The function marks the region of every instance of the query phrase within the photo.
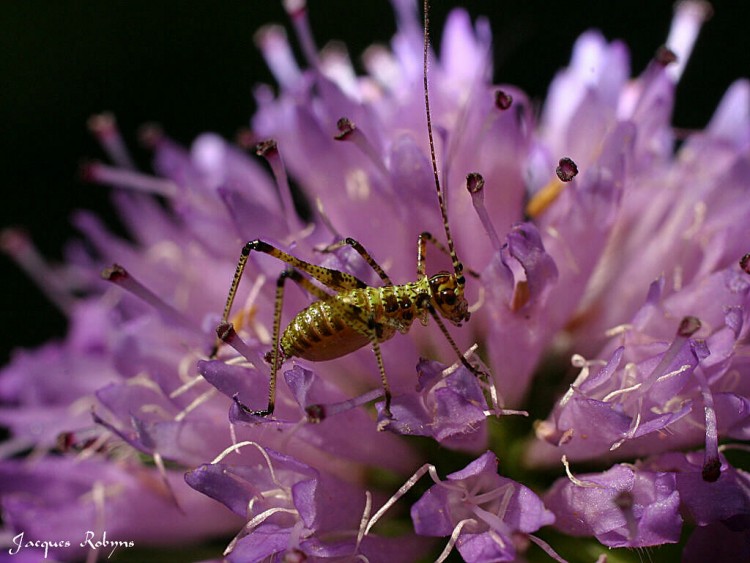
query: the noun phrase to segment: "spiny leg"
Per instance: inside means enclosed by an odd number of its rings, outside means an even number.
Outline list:
[[[446,247],[441,243],[429,232],[421,232],[418,239],[417,260],[417,273],[419,277],[424,277],[426,274],[426,245],[427,241],[431,242],[434,246],[452,259],[453,262],[454,257]],[[454,261],[453,265],[456,272],[463,272],[463,265],[459,262]],[[468,268],[467,273],[473,277],[478,278],[480,277],[478,273]]]
[[[239,406],[248,413],[257,416],[270,416],[275,411],[275,397],[277,376],[280,366],[284,359],[280,344],[281,318],[286,279],[290,279],[318,299],[324,299],[330,297],[327,293],[302,276],[300,272],[291,268],[282,272],[277,279],[273,321],[273,348],[270,353],[271,357],[271,368],[267,409],[260,411],[252,411],[237,401]]]
[[[385,406],[383,413],[386,418],[390,419],[392,416],[390,409],[391,401],[391,393],[389,384],[387,378],[381,350],[379,345],[383,335],[383,325],[377,323],[373,315],[370,313],[365,314],[365,310],[361,307],[350,303],[346,303],[336,299],[330,299],[329,304],[336,314],[345,317],[353,329],[369,339],[371,345],[377,361],[379,373],[381,378],[381,384],[384,390]]]
[[[326,247],[321,251],[328,253],[336,250],[345,246],[349,246],[353,248],[377,274],[384,282],[386,286],[391,286],[393,283],[383,269],[371,256],[361,243],[350,237],[347,238]]]
[[[389,385],[387,379],[385,370],[381,351],[377,337],[371,337],[371,342],[373,351],[376,357],[381,378],[381,383],[384,391],[385,399],[385,406],[383,412],[384,417],[388,419],[392,419],[392,414],[390,410],[391,402],[391,394]]]
[[[222,324],[229,322],[230,312],[251,251],[263,252],[284,262],[294,268],[305,272],[327,287],[335,291],[343,291],[368,287],[365,283],[350,274],[308,263],[280,250],[273,246],[261,240],[254,240],[245,244],[241,252],[226,301],[222,317]],[[213,349],[210,357],[214,358],[218,352],[219,342],[217,342]]]
[[[327,287],[335,291],[342,291],[368,287],[365,283],[350,274],[308,263],[289,254],[261,240],[256,240],[246,243],[241,252],[225,306],[222,320],[227,323],[235,295],[251,251],[263,252],[286,263],[295,269],[303,271]]]
[[[460,361],[470,372],[481,379],[489,377],[488,375],[469,362],[463,355],[437,312],[431,305],[428,309],[431,315],[437,324],[439,328]]]

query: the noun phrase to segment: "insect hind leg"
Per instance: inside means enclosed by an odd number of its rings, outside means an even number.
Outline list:
[[[269,416],[273,414],[275,407],[275,397],[278,372],[282,364],[287,358],[280,344],[281,320],[286,280],[290,279],[319,300],[328,297],[327,293],[304,277],[299,271],[293,268],[288,268],[281,273],[277,279],[274,305],[273,326],[273,348],[266,355],[265,359],[271,363],[271,370],[269,382],[268,404],[266,409],[258,411],[250,409],[235,399],[237,405],[248,414],[256,416]]]
[[[367,287],[367,285],[353,275],[306,262],[291,255],[261,240],[257,239],[245,244],[240,254],[222,315],[222,324],[228,323],[236,293],[245,270],[249,256],[252,251],[262,252],[280,260],[295,269],[305,272],[325,286],[335,291],[342,291],[350,289]],[[215,358],[218,352],[219,342],[217,342],[212,351],[210,357]]]

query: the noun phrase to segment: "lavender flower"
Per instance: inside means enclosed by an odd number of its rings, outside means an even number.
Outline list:
[[[231,561],[380,560],[409,561],[431,556],[444,561],[455,549],[466,561],[505,561],[534,555],[533,543],[555,560],[584,544],[600,550],[674,544],[691,526],[684,557],[698,561],[714,540],[739,559],[746,552],[750,523],[750,482],[731,457],[750,434],[748,322],[750,313],[750,198],[746,197],[750,139],[750,83],[740,80],[730,88],[706,129],[686,137],[676,153],[670,120],[675,88],[708,8],[696,1],[679,3],[667,43],[639,77],[631,80],[627,48],[589,31],[574,46],[572,63],[554,79],[538,122],[528,99],[519,88],[489,84],[491,35],[488,22],[455,10],[446,22],[439,60],[433,56],[429,77],[437,153],[457,253],[466,264],[471,323],[451,333],[461,358],[426,313],[423,324],[380,345],[393,396],[388,417],[373,352],[363,349],[326,364],[289,360],[281,368],[273,417],[257,415],[266,406],[278,278],[286,265],[262,253],[251,253],[230,324],[219,320],[242,243],[259,238],[300,259],[352,275],[374,287],[383,281],[343,237],[358,239],[396,283],[414,279],[416,237],[423,231],[444,232],[433,180],[423,104],[421,25],[410,1],[394,0],[398,29],[390,50],[374,46],[363,56],[368,75],[358,77],[341,49],[316,50],[304,6],[286,3],[307,63],[301,69],[280,26],[262,28],[256,40],[280,88],[257,87],[258,110],[249,135],[268,167],[212,133],[199,137],[188,151],[153,126],[142,135],[154,153],[155,177],[135,170],[112,117],[100,115],[90,124],[114,163],[88,165],[87,179],[115,186],[116,203],[133,241],[118,238],[89,213],[75,219],[92,248],[75,248],[68,263],[51,272],[21,233],[6,231],[2,246],[42,282],[72,322],[65,342],[18,354],[0,375],[0,421],[9,431],[0,463],[2,503],[7,536],[60,559],[95,558],[93,551],[33,543],[50,532],[73,540],[89,530],[145,546],[227,539],[226,558]],[[570,358],[578,374],[550,408],[528,396],[541,379],[561,384],[559,358]],[[309,305],[311,297],[292,288],[285,292],[283,319]],[[290,178],[299,186],[311,211],[298,213]],[[599,471],[579,475],[570,463],[594,463]],[[526,414],[537,420],[533,437],[520,429]],[[426,474],[435,482],[417,498],[415,487]],[[447,267],[430,247],[428,270]]]

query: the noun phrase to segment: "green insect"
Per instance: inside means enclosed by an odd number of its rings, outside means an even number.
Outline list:
[[[277,373],[283,361],[295,357],[313,361],[324,361],[341,357],[368,345],[372,346],[377,362],[385,397],[384,417],[391,418],[391,394],[383,362],[380,344],[399,333],[407,333],[416,319],[426,326],[430,317],[435,321],[462,363],[476,375],[481,373],[465,359],[443,323],[444,318],[457,327],[470,319],[469,305],[464,295],[466,280],[462,263],[457,257],[450,229],[436,161],[430,111],[427,74],[429,38],[428,1],[425,2],[424,55],[424,93],[432,167],[438,203],[447,241],[447,249],[428,232],[419,234],[417,249],[417,281],[396,285],[358,241],[348,238],[328,247],[327,252],[348,246],[357,252],[382,280],[383,286],[371,287],[353,275],[303,261],[261,240],[246,242],[239,259],[223,313],[222,322],[217,331],[221,339],[226,340],[233,301],[251,252],[263,252],[289,265],[277,280],[273,325],[273,348],[269,354],[271,373],[267,409],[259,411],[249,411],[252,415],[267,416],[274,412]],[[298,313],[285,329],[281,332],[281,317],[285,283],[289,278],[317,300]],[[453,272],[442,271],[429,277],[426,273],[426,250],[428,241],[447,254],[452,262]],[[310,280],[303,273],[323,285],[330,293]]]

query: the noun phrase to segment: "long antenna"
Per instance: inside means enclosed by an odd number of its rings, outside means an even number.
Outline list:
[[[455,273],[459,281],[463,279],[462,275],[463,267],[456,254],[454,245],[449,226],[446,207],[439,178],[431,119],[431,114],[429,97],[428,78],[429,29],[429,0],[424,0],[423,6],[424,20],[423,75],[424,98],[425,104],[428,134],[432,166],[436,190],[444,228],[447,240],[448,249],[452,262]]]

